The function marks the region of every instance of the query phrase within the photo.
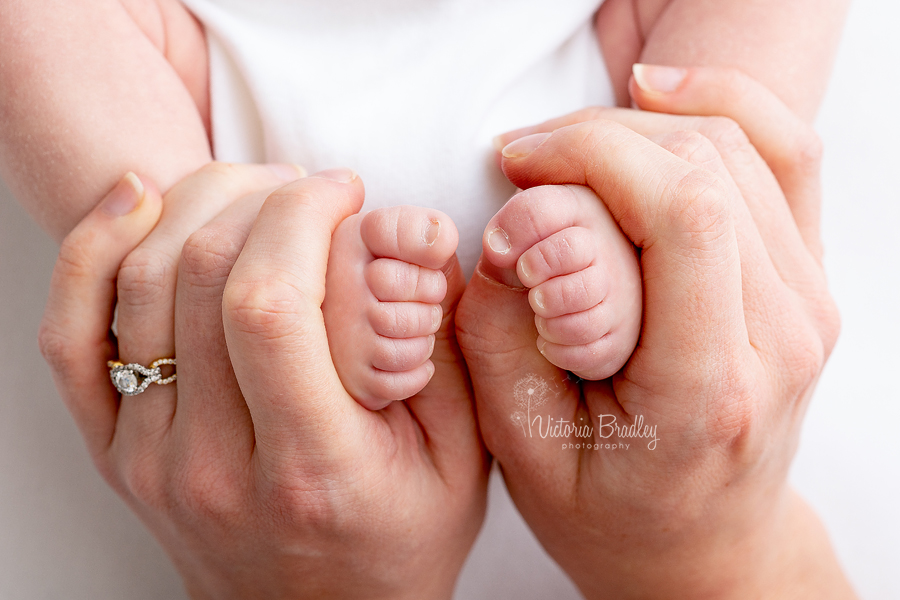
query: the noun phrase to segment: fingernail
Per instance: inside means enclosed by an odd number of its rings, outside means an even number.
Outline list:
[[[355,180],[358,176],[356,172],[351,169],[342,168],[338,169],[334,169],[324,170],[314,174],[312,177],[327,179],[341,183],[349,183]]]
[[[144,196],[145,190],[143,183],[140,180],[133,172],[128,172],[118,183],[102,202],[101,206],[101,210],[108,215],[114,217],[120,217],[131,213],[140,203]]]
[[[443,316],[442,308],[438,305],[432,306],[432,327],[436,332],[440,327]]]
[[[650,65],[635,63],[632,68],[635,81],[640,88],[646,92],[655,93],[670,93],[676,91],[687,74],[687,69],[664,66]]]
[[[307,176],[307,172],[306,169],[298,165],[284,164],[269,164],[268,167],[277,177],[287,182],[296,180]]]
[[[545,307],[544,303],[543,294],[541,290],[535,290],[533,294],[533,299],[535,303],[540,309],[544,309]]]
[[[503,148],[502,155],[506,158],[521,158],[530,154],[548,138],[552,135],[549,133],[538,133],[520,138],[512,142]]]
[[[435,366],[432,361],[429,360],[426,364],[426,366],[428,373],[428,380],[430,381],[432,378],[435,372]]]
[[[539,351],[542,355],[545,355],[545,348],[548,342],[541,337],[539,337],[537,343],[537,347]]]
[[[498,227],[494,229],[489,233],[488,240],[488,244],[491,249],[492,250],[497,253],[503,255],[507,254],[511,249],[511,245],[508,236],[504,230]]]
[[[431,334],[433,335],[429,335],[429,352],[428,350],[429,357],[433,352],[435,344],[435,335]]]
[[[427,246],[433,246],[439,235],[441,226],[439,220],[435,219],[431,219],[426,226],[423,237],[424,241]]]

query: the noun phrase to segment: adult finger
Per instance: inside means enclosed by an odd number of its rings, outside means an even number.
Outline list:
[[[50,293],[39,334],[40,349],[50,366],[59,392],[79,427],[90,451],[102,473],[109,478],[110,472],[104,458],[115,431],[119,396],[110,381],[107,361],[116,357],[115,347],[109,332],[116,295],[116,277],[120,264],[156,225],[162,210],[162,201],[158,191],[148,182],[144,182],[132,173],[128,173],[103,200],[63,241],[50,285]]]
[[[223,307],[225,335],[234,370],[252,417],[258,451],[269,452],[268,457],[292,459],[352,442],[344,433],[352,429],[353,414],[364,410],[345,392],[332,363],[321,308],[325,292],[325,275],[332,235],[338,224],[362,207],[364,192],[361,180],[350,170],[332,170],[292,183],[271,194],[264,204],[226,284]]]
[[[681,68],[636,64],[629,88],[635,103],[644,110],[687,115],[717,115],[731,118],[739,124],[771,169],[784,192],[798,226],[807,244],[816,256],[821,256],[821,243],[819,235],[820,190],[821,141],[809,124],[793,113],[781,99],[763,85],[736,69],[709,67],[685,69]]]
[[[147,365],[158,358],[175,356],[174,311],[178,264],[182,249],[189,235],[201,227],[235,200],[251,192],[277,186],[303,175],[299,168],[283,165],[246,165],[211,163],[174,186],[166,195],[163,214],[157,227],[138,248],[124,261],[118,277],[118,336],[120,361]],[[167,430],[175,409],[176,395],[172,387],[151,386],[146,392],[123,403],[120,412],[119,430],[125,432],[128,439],[139,437],[145,432],[161,432]]]
[[[227,279],[249,234],[253,223],[266,197],[266,192],[257,192],[235,202],[205,226],[190,236],[184,246],[178,271],[175,312],[175,334],[179,376],[178,389],[178,407],[171,427],[175,437],[185,449],[202,447],[201,453],[222,457],[223,462],[232,465],[248,458],[253,442],[253,427],[249,412],[232,369],[230,358],[224,350],[226,346],[222,318],[222,300]]]

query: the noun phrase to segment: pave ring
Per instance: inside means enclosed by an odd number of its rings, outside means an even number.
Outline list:
[[[162,378],[161,365],[176,365],[176,358],[162,358],[153,362],[148,368],[136,363],[124,364],[117,361],[108,361],[107,365],[110,370],[110,377],[114,386],[121,394],[130,396],[137,395],[145,391],[152,382],[160,385],[164,385],[174,382],[178,375],[174,373],[166,378]]]

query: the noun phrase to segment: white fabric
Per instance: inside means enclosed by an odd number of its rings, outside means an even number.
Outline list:
[[[218,160],[251,162],[294,162],[312,171],[345,165],[358,171],[366,187],[365,209],[401,204],[430,206],[448,213],[460,231],[459,261],[469,274],[481,252],[481,235],[488,220],[515,191],[496,166],[491,138],[507,130],[529,125],[591,105],[613,104],[612,90],[593,30],[592,19],[600,0],[376,0],[302,1],[190,0],[186,3],[203,22],[209,34],[214,151]],[[576,590],[542,551],[512,504],[498,475],[492,479],[490,506],[483,533],[458,584],[461,597],[482,592],[497,569],[499,553],[508,564],[541,565],[542,576],[521,578],[521,597],[578,598]],[[517,584],[505,581],[505,593]]]
[[[825,143],[823,235],[830,286],[843,313],[843,332],[812,400],[791,479],[824,519],[842,562],[862,598],[880,600],[900,599],[900,513],[897,509],[900,457],[900,382],[895,374],[900,360],[900,318],[900,256],[895,243],[900,226],[900,201],[896,173],[900,158],[900,114],[895,103],[900,94],[900,78],[894,77],[900,45],[895,26],[900,20],[900,4],[892,0],[863,0],[852,3],[844,40],[818,126]],[[37,350],[36,336],[57,247],[27,216],[0,182],[0,598],[23,600],[62,598],[69,600],[187,600],[180,577],[155,541],[98,474]],[[492,508],[481,537],[467,563],[455,597],[459,600],[566,600],[579,598],[555,567],[539,551],[515,513],[496,510],[505,492],[492,481]]]
[[[301,164],[311,172],[340,165],[356,169],[368,190],[365,209],[400,204],[430,206],[448,213],[461,231],[460,260],[469,273],[480,253],[480,237],[486,223],[514,190],[494,164],[491,137],[507,130],[531,124],[590,105],[612,103],[612,91],[590,22],[599,0],[311,0],[301,1],[191,0],[186,3],[205,24],[210,38],[214,151],[217,159],[242,162],[283,161]]]

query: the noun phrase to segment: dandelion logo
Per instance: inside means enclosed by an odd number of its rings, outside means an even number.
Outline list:
[[[516,406],[520,409],[512,413],[511,420],[522,428],[524,434],[531,438],[531,411],[545,404],[553,393],[546,381],[534,374],[530,374],[516,382],[513,391],[513,395]]]

